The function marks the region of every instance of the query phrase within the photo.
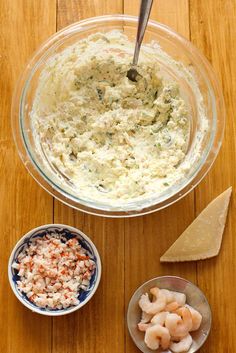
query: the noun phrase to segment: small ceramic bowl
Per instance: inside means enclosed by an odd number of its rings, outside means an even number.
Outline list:
[[[144,332],[140,332],[137,327],[138,322],[141,320],[141,310],[139,307],[138,302],[142,294],[149,292],[151,288],[156,286],[162,289],[167,289],[183,293],[186,295],[186,303],[190,305],[201,313],[202,317],[202,322],[200,328],[196,331],[190,333],[193,339],[193,343],[187,353],[194,353],[204,344],[210,332],[212,316],[210,307],[206,298],[200,289],[192,283],[182,278],[173,276],[162,276],[164,277],[159,277],[149,280],[139,287],[133,295],[129,303],[127,315],[127,323],[130,334],[137,347],[144,353],[153,353],[154,351],[149,349],[144,342]],[[154,352],[163,353],[172,353],[172,351],[160,349]]]
[[[67,225],[59,224],[48,224],[35,228],[30,231],[20,239],[14,248],[10,256],[8,266],[8,275],[10,284],[13,291],[19,301],[32,311],[43,315],[52,316],[59,316],[71,313],[79,309],[89,301],[97,290],[101,276],[101,263],[99,254],[94,244],[86,235],[76,228]],[[89,286],[87,290],[81,290],[78,295],[79,303],[78,305],[69,307],[64,309],[59,309],[41,308],[37,306],[28,299],[26,295],[18,290],[16,282],[20,279],[18,275],[18,271],[12,268],[12,264],[16,261],[19,254],[21,252],[27,247],[32,239],[45,236],[47,234],[55,234],[62,235],[68,239],[76,237],[83,248],[86,249],[91,259],[95,262],[96,266],[94,273],[91,278]]]

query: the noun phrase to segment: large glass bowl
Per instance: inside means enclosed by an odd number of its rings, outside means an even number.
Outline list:
[[[166,26],[153,21],[149,22],[143,43],[157,42],[168,55],[178,62],[174,68],[166,61],[164,56],[157,55],[156,59],[163,73],[179,82],[182,93],[186,99],[191,111],[191,134],[186,158],[191,158],[195,147],[200,144],[200,157],[193,165],[185,177],[161,194],[155,194],[138,201],[132,200],[107,203],[95,201],[81,197],[68,180],[63,177],[37,149],[32,129],[30,114],[40,74],[44,67],[47,60],[67,47],[95,32],[106,32],[116,29],[123,31],[134,44],[136,34],[137,22],[137,17],[122,15],[115,15],[90,18],[76,23],[56,33],[43,44],[34,55],[26,67],[18,82],[12,101],[12,125],[15,142],[20,156],[27,169],[37,182],[52,195],[66,204],[76,209],[89,213],[113,217],[125,217],[146,214],[164,208],[180,199],[194,188],[206,174],[215,160],[221,144],[224,128],[225,112],[223,96],[217,80],[211,66],[204,56],[187,40]],[[201,93],[208,124],[208,128],[200,142],[198,134],[201,124],[200,112],[197,103],[196,91],[186,78],[189,72],[195,78]],[[188,69],[185,74],[178,74],[177,66]]]

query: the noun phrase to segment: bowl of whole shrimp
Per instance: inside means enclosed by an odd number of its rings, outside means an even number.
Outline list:
[[[154,351],[161,353],[179,353],[183,352],[192,353],[196,352],[205,343],[210,331],[212,318],[210,306],[203,292],[196,286],[192,283],[182,278],[174,276],[164,276],[152,279],[146,282],[137,289],[130,300],[127,313],[127,323],[130,334],[137,347],[144,353],[150,353]]]

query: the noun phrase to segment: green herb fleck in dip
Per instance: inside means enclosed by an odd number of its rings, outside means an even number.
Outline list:
[[[78,195],[99,201],[130,200],[160,193],[173,185],[185,175],[187,168],[181,166],[185,157],[190,133],[190,118],[186,103],[181,96],[178,85],[161,77],[158,65],[155,59],[156,53],[142,51],[138,69],[141,76],[137,82],[130,81],[126,75],[132,59],[132,45],[124,34],[118,31],[113,31],[106,34],[98,33],[90,36],[69,47],[49,60],[41,74],[31,113],[31,117],[35,135],[50,163],[73,184]]]

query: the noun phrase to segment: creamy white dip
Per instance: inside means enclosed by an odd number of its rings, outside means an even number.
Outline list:
[[[190,163],[183,163],[188,145],[190,130],[190,113],[176,83],[165,79],[161,75],[155,58],[156,52],[150,48],[146,54],[143,50],[139,62],[138,71],[141,75],[138,82],[131,82],[126,76],[132,57],[133,45],[122,32],[114,31],[104,34],[98,33],[80,41],[61,52],[48,61],[41,74],[31,114],[32,123],[35,137],[50,163],[71,182],[77,195],[99,201],[108,200],[130,200],[160,193],[180,180],[190,168]]]

